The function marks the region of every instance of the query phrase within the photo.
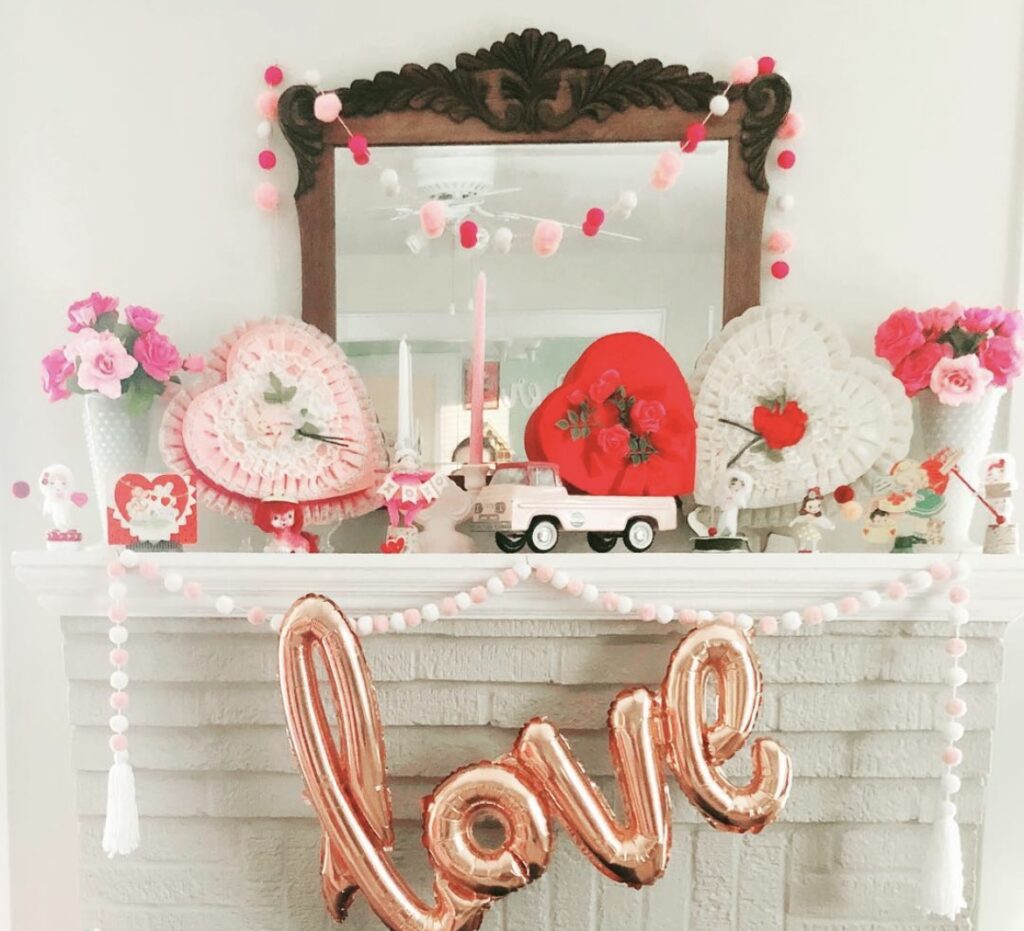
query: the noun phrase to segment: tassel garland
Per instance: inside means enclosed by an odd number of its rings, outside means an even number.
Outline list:
[[[115,753],[114,762],[109,771],[106,816],[102,843],[103,849],[109,858],[129,855],[139,847],[140,839],[139,818],[137,804],[134,773],[126,751]]]

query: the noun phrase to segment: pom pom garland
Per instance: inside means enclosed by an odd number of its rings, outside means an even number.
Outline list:
[[[707,138],[707,130],[706,125],[702,122],[693,123],[686,127],[685,134],[685,138],[680,144],[684,152],[694,152],[699,144]]]
[[[786,149],[779,153],[776,160],[778,167],[784,170],[790,170],[796,165],[796,153],[789,149]]]
[[[514,233],[508,226],[503,226],[495,230],[491,241],[495,252],[500,255],[507,255],[511,250],[514,238]]]
[[[257,186],[255,193],[255,200],[260,209],[269,212],[276,210],[279,204],[279,192],[276,186],[269,182],[263,182]]]
[[[381,173],[379,179],[381,187],[386,196],[391,197],[397,196],[401,190],[400,180],[397,171],[391,168],[386,168]]]
[[[709,110],[711,114],[717,117],[724,117],[728,112],[730,108],[730,103],[728,97],[722,93],[713,97],[709,103]]]
[[[557,252],[563,237],[563,226],[554,220],[546,219],[538,222],[535,228],[533,238],[533,251],[542,258],[550,257]]]
[[[269,65],[264,72],[264,80],[266,84],[272,87],[276,87],[283,82],[284,76],[282,69],[276,65]]]
[[[272,150],[264,149],[259,152],[258,159],[258,163],[261,168],[268,171],[273,169],[277,163],[277,159],[275,154]]]
[[[257,108],[263,118],[270,121],[277,119],[278,111],[278,95],[273,91],[268,90],[261,93],[257,99]]]
[[[447,209],[441,201],[431,200],[422,205],[419,211],[420,226],[424,234],[431,239],[439,238],[445,231],[447,220]]]
[[[777,230],[771,233],[766,240],[765,247],[767,251],[778,254],[783,254],[789,251],[794,245],[794,237],[789,231]]]
[[[746,84],[751,82],[758,74],[758,61],[752,57],[744,57],[737,62],[734,66],[731,73],[731,84]]]
[[[775,279],[780,280],[786,278],[790,272],[790,267],[788,263],[782,260],[771,263],[770,270],[772,275]]]
[[[783,120],[777,133],[777,137],[784,140],[796,138],[803,132],[804,126],[804,120],[800,115],[794,112],[790,111]]]
[[[361,134],[350,134],[348,140],[347,146],[352,154],[353,160],[358,166],[367,165],[370,161],[370,157],[367,138]]]
[[[757,70],[759,75],[766,75],[774,72],[776,64],[775,59],[770,56],[763,56],[757,60]]]
[[[460,243],[463,249],[472,249],[477,246],[479,238],[479,226],[472,220],[463,220],[459,227]]]
[[[339,96],[333,92],[320,93],[315,99],[314,104],[314,115],[318,121],[329,123],[336,121],[342,112],[342,104]]]

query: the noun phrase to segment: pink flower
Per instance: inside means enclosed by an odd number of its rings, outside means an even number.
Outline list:
[[[129,377],[135,370],[138,364],[126,351],[120,340],[112,332],[101,332],[82,342],[78,349],[80,360],[78,371],[78,380],[80,387],[87,391],[94,390],[114,400],[122,395],[121,380]]]
[[[929,386],[933,370],[939,361],[953,356],[953,349],[949,344],[932,342],[925,344],[912,352],[896,366],[893,373],[903,384],[908,397],[912,397]]]
[[[146,373],[157,381],[165,382],[183,365],[179,351],[169,339],[155,330],[144,333],[135,340],[132,352]]]
[[[658,401],[637,400],[630,410],[630,423],[637,433],[653,433],[658,431],[666,414],[666,410],[663,404]]]
[[[974,355],[968,355],[953,359],[949,358],[940,359],[931,373],[930,387],[941,403],[952,406],[958,406],[964,403],[975,403],[980,400],[985,390],[993,381],[993,373],[980,365],[978,357]]]
[[[923,345],[925,341],[921,319],[918,314],[908,309],[901,309],[894,312],[878,327],[875,337],[875,349],[876,355],[888,361],[895,367],[913,351]]]
[[[586,400],[586,396],[582,390],[583,389],[575,388],[568,395],[568,402],[575,407],[579,407]]]
[[[68,331],[77,333],[80,329],[93,327],[98,317],[109,312],[116,311],[119,299],[100,295],[98,292],[93,292],[88,298],[74,303],[69,307],[67,313],[69,321]]]
[[[1011,311],[1006,313],[1005,318],[999,326],[997,330],[997,335],[1004,337],[1016,337],[1020,335],[1022,327],[1024,327],[1024,318],[1020,311]]]
[[[147,308],[139,306],[130,306],[125,308],[124,312],[127,323],[135,329],[138,333],[143,334],[150,332],[155,328],[161,319],[161,315]]]
[[[927,341],[932,341],[936,340],[950,330],[958,322],[963,311],[962,306],[956,303],[952,303],[943,308],[933,308],[923,311],[920,315],[924,336]]]
[[[960,324],[960,327],[968,332],[976,334],[984,334],[997,329],[1006,317],[1006,313],[1000,308],[970,308],[964,311]]]
[[[609,427],[602,428],[597,434],[597,443],[603,452],[624,457],[629,448],[630,432],[620,423]]]
[[[67,381],[74,372],[75,366],[66,356],[64,349],[55,349],[46,355],[42,361],[42,388],[49,396],[51,403],[71,397],[71,393],[66,386]]]
[[[993,374],[993,385],[1001,387],[1005,386],[1021,374],[1022,370],[1022,355],[1020,347],[1015,339],[999,336],[994,336],[984,341],[979,348],[978,357],[981,365]]]
[[[619,386],[621,382],[621,376],[618,370],[610,369],[604,372],[597,381],[591,384],[588,392],[591,399],[597,403],[602,403],[608,399],[615,391]]]
[[[191,354],[183,358],[182,367],[185,371],[196,373],[204,372],[206,365],[205,357],[201,354]]]

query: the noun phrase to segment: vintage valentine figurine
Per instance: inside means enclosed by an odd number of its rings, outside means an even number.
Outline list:
[[[74,475],[67,466],[56,464],[48,467],[41,472],[38,482],[39,489],[43,497],[43,513],[54,526],[47,534],[47,549],[77,549],[81,547],[82,533],[74,527],[73,512],[74,507],[81,507],[87,502],[87,495],[73,490],[74,482]]]
[[[711,515],[707,522],[701,519],[700,508],[691,512],[686,521],[698,536],[694,541],[694,549],[698,551],[719,551],[750,550],[747,538],[738,533],[738,514],[749,502],[753,487],[753,480],[749,473],[735,467],[729,467],[724,472],[715,490],[711,507],[702,510],[709,510]]]
[[[998,453],[987,457],[983,464],[984,498],[993,513],[992,518],[987,525],[984,544],[984,552],[996,554],[1016,554],[1019,550],[1018,531],[1013,521],[1014,509],[1012,496],[1018,485],[1013,457],[1007,453]]]
[[[272,535],[273,540],[266,545],[264,551],[272,553],[315,553],[319,552],[317,535],[303,530],[303,515],[301,506],[295,501],[278,498],[270,498],[258,503],[255,509],[253,522],[260,530]]]
[[[789,523],[790,527],[796,528],[795,535],[800,553],[818,553],[824,530],[835,530],[835,524],[824,512],[824,499],[818,486],[809,489],[803,500],[798,515]]]
[[[945,506],[944,496],[959,453],[949,449],[943,449],[923,462],[911,459],[899,460],[890,471],[890,475],[876,486],[877,496],[870,506],[862,533],[867,541],[873,543],[892,543],[893,553],[909,553],[917,544],[939,544],[943,542],[943,521],[937,516]]]

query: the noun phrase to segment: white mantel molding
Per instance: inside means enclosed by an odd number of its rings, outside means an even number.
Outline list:
[[[936,554],[705,554],[649,553],[645,554],[555,554],[527,557],[533,565],[548,564],[601,587],[629,596],[706,609],[774,613],[855,594],[949,557]],[[257,604],[269,611],[283,611],[294,599],[309,592],[328,595],[350,613],[388,612],[422,604],[482,582],[522,557],[496,553],[426,555],[332,554],[306,555],[201,552],[194,550],[152,557],[163,566],[201,583],[207,596],[230,594],[242,608]],[[21,551],[12,555],[17,577],[35,593],[44,608],[62,616],[96,616],[105,614],[108,606],[106,567],[111,555],[104,550],[78,552]],[[972,616],[978,620],[1008,622],[1024,615],[1024,556],[963,556],[971,565]],[[533,620],[610,618],[602,608],[558,592],[531,579],[517,588],[468,612],[474,619]],[[131,610],[134,616],[167,617],[209,616],[209,601],[195,603],[164,590],[159,582],[132,581]],[[886,619],[924,621],[946,619],[949,604],[939,594],[924,593],[883,609]]]

